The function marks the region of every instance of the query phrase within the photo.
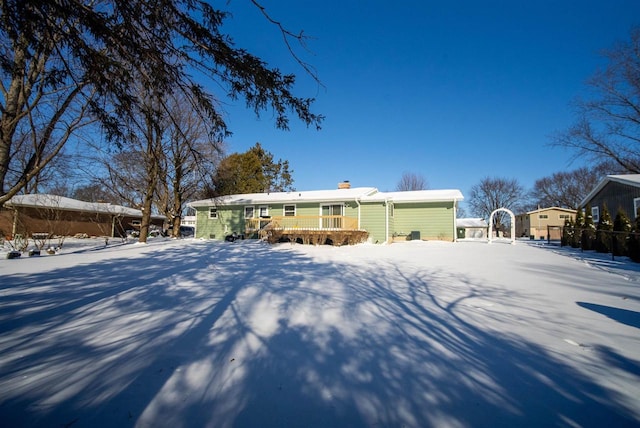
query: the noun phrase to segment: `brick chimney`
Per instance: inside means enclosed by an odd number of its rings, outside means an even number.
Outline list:
[[[346,180],[338,184],[338,189],[350,189],[351,187],[350,181]]]

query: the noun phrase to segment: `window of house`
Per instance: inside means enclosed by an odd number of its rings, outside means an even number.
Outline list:
[[[259,209],[259,216],[262,217],[269,217],[268,206],[260,206]]]
[[[539,217],[541,219],[548,219],[548,215],[546,214],[540,214]]]
[[[640,215],[639,211],[640,209],[640,198],[634,198],[634,211],[632,220],[639,215]]]
[[[218,218],[217,208],[215,207],[210,207],[209,210],[209,217],[210,219],[214,219]]]
[[[254,207],[252,206],[245,206],[244,209],[244,218],[246,219],[250,219],[254,217]]]
[[[395,204],[391,203],[389,209],[390,214],[389,214],[393,219],[394,215],[394,205]]]
[[[599,222],[599,207],[592,207],[591,212],[592,210],[592,219],[594,224]]]
[[[560,214],[559,217],[559,219],[569,219],[570,217],[570,215],[566,214]]]
[[[296,206],[294,205],[284,205],[283,210],[284,216],[295,216],[296,214]]]

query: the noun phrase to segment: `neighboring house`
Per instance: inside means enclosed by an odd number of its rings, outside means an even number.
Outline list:
[[[546,239],[559,240],[561,237],[561,229],[567,219],[575,220],[576,211],[571,209],[555,207],[548,207],[535,210],[515,216],[515,228],[517,237],[528,237],[531,239]]]
[[[369,242],[376,243],[390,242],[396,237],[408,237],[414,239],[433,239],[455,241],[455,221],[458,202],[464,198],[459,190],[430,190],[395,192],[380,192],[374,187],[351,188],[348,182],[342,182],[335,190],[298,191],[232,195],[193,202],[187,204],[196,210],[196,238],[222,239],[233,233],[250,237],[258,237],[262,231],[275,230],[291,233],[302,230],[320,233],[331,231],[365,231]]]
[[[190,226],[195,227],[196,223],[196,216],[194,215],[188,215],[186,216],[182,216],[181,219],[181,226]]]
[[[487,239],[488,235],[488,230],[489,224],[482,218],[456,218],[457,239]]]
[[[640,207],[640,174],[629,174],[627,175],[610,175],[601,180],[596,186],[581,202],[580,207],[585,208],[587,204],[591,206],[594,224],[598,222],[602,211],[602,207],[606,205],[612,219],[615,217],[619,209],[623,210],[632,222],[638,216]]]
[[[29,195],[16,195],[5,204],[5,208],[0,215],[0,228],[5,235],[13,235],[20,234],[29,236],[33,233],[47,233],[55,235],[70,236],[78,234],[85,234],[91,236],[124,236],[127,230],[139,230],[143,213],[139,210],[107,203],[91,203],[54,195],[42,194],[31,194]],[[151,228],[162,231],[166,217],[154,215],[151,219]]]

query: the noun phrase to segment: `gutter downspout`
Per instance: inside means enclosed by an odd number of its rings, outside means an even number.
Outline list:
[[[453,221],[453,242],[458,242],[457,235],[456,221],[457,217],[457,200],[455,197],[453,200],[453,214],[454,212]]]
[[[357,225],[358,229],[361,229],[361,205],[359,199],[361,198],[355,198],[355,203],[356,201],[358,211],[357,218],[358,222]]]
[[[389,199],[385,197],[385,243],[389,243]]]

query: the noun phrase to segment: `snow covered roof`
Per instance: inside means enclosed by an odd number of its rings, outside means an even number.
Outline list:
[[[616,182],[627,185],[635,187],[640,187],[640,174],[627,174],[623,175],[609,175],[602,179],[590,193],[580,202],[580,206],[584,207],[588,201],[592,199],[596,194],[602,190],[607,183],[612,182]]]
[[[371,201],[379,201],[388,200],[397,203],[422,202],[431,202],[454,201],[452,200],[460,201],[464,199],[460,190],[454,189],[446,189],[442,190],[430,190],[408,191],[384,192],[379,192],[366,197],[362,199],[364,202]]]
[[[142,211],[137,209],[107,203],[87,202],[56,195],[44,194],[30,194],[26,195],[17,195],[11,198],[6,204],[8,206],[19,207],[50,208],[63,210],[114,214],[138,217],[142,217]],[[165,218],[162,216],[151,216],[154,218]]]
[[[482,218],[460,218],[456,219],[456,227],[466,228],[469,227],[476,227],[480,228],[488,227],[488,223]]]
[[[377,189],[372,187],[359,187],[357,188],[308,191],[273,192],[265,193],[242,194],[230,195],[209,199],[196,201],[189,203],[190,206],[195,207],[218,205],[244,205],[261,204],[282,202],[319,202],[342,201],[354,200],[365,196],[371,193],[377,192]]]
[[[359,200],[365,202],[390,200],[394,202],[429,202],[459,200],[463,199],[462,193],[458,190],[430,190],[395,192],[380,192],[374,187],[355,187],[357,188],[307,191],[278,192],[230,195],[217,198],[195,201],[187,204],[192,207],[202,207],[218,205],[245,205],[294,202],[335,202]]]

